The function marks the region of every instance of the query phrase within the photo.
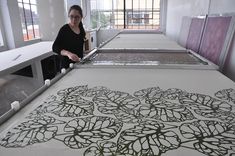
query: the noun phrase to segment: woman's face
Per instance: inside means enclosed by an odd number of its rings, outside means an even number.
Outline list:
[[[69,16],[70,20],[70,24],[75,25],[79,25],[79,23],[80,23],[82,18],[80,14],[78,13],[80,12],[74,9],[70,11]]]

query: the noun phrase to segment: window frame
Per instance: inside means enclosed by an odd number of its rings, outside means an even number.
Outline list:
[[[37,23],[34,21],[36,21],[33,15],[33,9],[31,8],[35,7],[37,11],[38,10],[37,5],[37,1],[35,0],[17,0],[19,10],[20,9],[22,9],[22,14],[20,10],[21,23],[23,35],[23,40],[25,41],[29,41],[42,38],[40,36],[39,18],[38,21],[38,25],[34,23]],[[28,32],[30,31],[28,27],[31,26],[27,23],[30,22],[32,27],[32,33]],[[29,16],[26,15],[26,10],[28,10]],[[27,9],[24,7],[28,5],[30,7]],[[37,35],[35,30],[38,30]],[[36,29],[35,27],[37,26],[39,27]]]
[[[160,30],[162,25],[161,22],[162,22],[161,17],[161,10],[162,4],[161,6],[161,1],[162,0],[156,1],[160,3],[158,5],[154,4],[157,3],[153,0],[149,1],[151,2],[151,7],[147,6],[147,2],[143,2],[145,3],[145,7],[141,9],[140,5],[141,1],[141,0],[138,1],[139,5],[138,7],[134,7],[134,0],[129,0],[131,1],[124,0],[122,1],[123,5],[122,8],[118,8],[118,6],[115,7],[115,9],[114,9],[115,1],[117,5],[117,1],[113,0],[109,2],[112,3],[112,8],[105,10],[98,8],[98,4],[99,0],[91,0],[89,5],[96,4],[94,8],[91,7],[91,21],[94,22],[98,22],[95,24],[93,23],[93,27],[91,28],[104,28],[101,26],[104,26],[108,24],[109,28],[122,29],[156,29]],[[102,14],[102,16],[109,13],[110,18],[106,24],[102,25],[100,18]],[[141,14],[141,18],[133,18],[134,13],[135,14]],[[127,3],[132,5],[130,6],[132,7],[127,8]],[[138,25],[138,22],[134,22],[135,20],[138,21],[139,19],[140,23]],[[95,13],[97,18],[94,18],[95,16],[94,17]],[[144,16],[147,15],[148,13],[148,16]]]

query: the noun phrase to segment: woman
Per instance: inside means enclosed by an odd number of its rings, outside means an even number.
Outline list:
[[[74,5],[70,7],[68,14],[68,16],[70,19],[69,23],[61,27],[55,41],[54,41],[52,49],[55,52],[60,56],[60,69],[63,68],[68,68],[70,63],[72,63],[79,62],[83,57],[83,45],[85,37],[85,31],[83,27],[83,25],[81,21],[83,16],[81,7],[77,5]]]

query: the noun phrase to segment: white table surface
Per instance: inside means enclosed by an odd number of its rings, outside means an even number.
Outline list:
[[[178,44],[178,43],[172,40],[171,40],[163,34],[119,34],[110,41],[100,48],[103,49],[147,49],[166,50],[174,50],[180,52],[185,51],[186,49]]]
[[[0,52],[0,76],[10,74],[29,65],[32,65],[32,68],[35,79],[36,77],[39,81],[43,81],[42,74],[41,64],[40,61],[54,54],[52,51],[52,43],[54,43],[49,41],[47,42],[41,42],[34,44],[14,49],[3,52]]]
[[[217,71],[211,70],[190,70],[168,69],[156,69],[114,68],[82,68],[74,69],[30,103],[18,113],[0,127],[0,156],[21,154],[27,156],[35,155],[62,156],[82,155],[86,152],[91,151],[99,153],[98,149],[103,149],[104,144],[106,152],[117,150],[116,144],[119,143],[119,149],[126,154],[133,155],[133,150],[138,153],[146,151],[152,152],[156,155],[169,156],[202,156],[211,154],[216,155],[228,155],[233,152],[235,144],[234,124],[235,83]],[[22,123],[21,128],[11,129]],[[205,150],[208,146],[210,149]],[[212,141],[213,145],[209,142]],[[9,132],[7,136],[5,134]]]

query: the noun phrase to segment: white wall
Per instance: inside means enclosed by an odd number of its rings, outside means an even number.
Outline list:
[[[235,0],[211,0],[211,6],[210,4],[209,14],[222,13],[226,13],[235,12]]]
[[[64,0],[45,0],[47,1],[42,0],[41,1],[37,1],[38,6],[38,10],[40,21],[40,29],[41,37],[42,41],[52,41],[55,39],[60,28],[66,23],[67,15],[65,10],[66,10],[64,2]]]
[[[172,39],[177,40],[180,30],[182,18],[184,16],[193,16],[204,15],[208,13],[209,4],[209,0],[168,0],[167,10],[166,35]]]
[[[3,16],[1,15],[3,15],[1,11],[2,11],[2,3],[0,3],[0,32],[1,30],[0,34],[1,36],[0,37],[0,41],[5,45],[0,46],[0,52],[8,49],[7,48],[5,37],[5,30],[3,24],[3,20],[2,22]]]
[[[90,8],[91,10],[90,5],[90,0],[83,0],[82,2],[83,16],[83,21],[84,27],[86,30],[90,30],[91,28],[91,19],[90,18],[91,14],[89,13],[91,13]]]
[[[164,17],[167,17],[167,0],[160,0],[160,9],[161,7],[160,14],[160,31],[164,33],[165,35],[166,31],[166,18]]]

